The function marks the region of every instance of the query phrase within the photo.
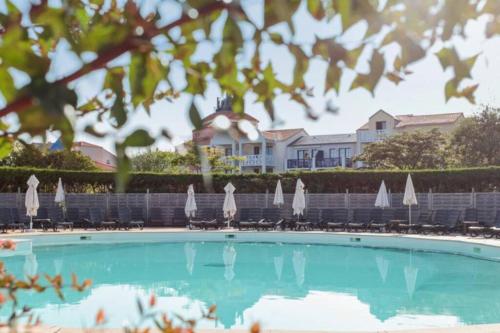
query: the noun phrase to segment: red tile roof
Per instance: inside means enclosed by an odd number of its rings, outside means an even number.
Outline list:
[[[302,128],[294,128],[296,129],[292,129],[274,130],[262,131],[262,135],[268,140],[279,141],[286,140],[295,135],[303,131],[305,132],[306,131]]]
[[[415,126],[438,125],[450,124],[454,123],[463,117],[463,113],[443,113],[439,114],[419,115],[399,115],[394,117],[397,121],[396,128],[400,128],[410,126]]]
[[[438,113],[440,114],[417,115],[398,115],[393,117],[396,121],[396,128],[401,128],[409,126],[426,126],[439,125],[452,124],[459,120],[464,116],[463,113]],[[357,129],[359,130],[369,130],[369,121]]]
[[[238,114],[231,111],[219,111],[213,113],[206,117],[202,120],[203,124],[206,125],[218,116],[220,115],[225,116],[228,118],[233,121],[237,121],[243,119],[245,119],[255,123],[259,122],[257,119],[250,115],[245,113],[243,114]]]

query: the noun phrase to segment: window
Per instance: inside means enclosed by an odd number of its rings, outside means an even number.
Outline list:
[[[338,150],[335,148],[331,148],[329,151],[329,156],[330,158],[334,158],[338,157]]]
[[[224,152],[225,156],[232,156],[232,148],[225,148]]]
[[[266,154],[268,155],[272,155],[273,153],[273,147],[271,146],[266,146]]]
[[[324,152],[323,150],[319,150],[315,152],[315,156],[316,160],[323,160],[324,158]]]
[[[350,158],[352,155],[351,148],[339,148],[339,157],[341,158],[345,157],[346,158]]]
[[[308,159],[309,157],[308,151],[306,150],[297,150],[297,159]]]
[[[107,161],[106,159],[106,164],[110,165],[111,164],[109,158]]]
[[[256,155],[260,155],[260,146],[254,146],[253,149],[253,154]]]
[[[376,124],[376,130],[385,130],[387,127],[386,121],[377,121]]]

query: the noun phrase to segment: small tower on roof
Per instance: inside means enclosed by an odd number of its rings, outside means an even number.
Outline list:
[[[217,98],[217,104],[215,110],[215,112],[222,112],[220,111],[232,112],[232,98],[233,97],[225,95],[227,96],[221,98]]]

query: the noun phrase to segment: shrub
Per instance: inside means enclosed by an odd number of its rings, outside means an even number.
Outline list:
[[[205,177],[199,174],[178,174],[174,175],[154,173],[132,173],[130,179],[127,192],[144,192],[148,189],[152,192],[177,193],[186,192],[188,184],[193,184],[197,192],[215,192],[222,193],[225,185],[230,181],[237,187],[237,193],[262,193],[267,190],[274,192],[276,181],[281,178],[284,192],[293,193],[296,181],[299,176],[304,182],[309,192],[314,193],[331,193],[348,191],[361,193],[377,191],[381,181],[385,180],[389,189],[394,192],[403,192],[408,171],[354,170],[335,170],[328,171],[275,174],[214,174],[209,177]],[[110,172],[94,171],[78,171],[0,167],[0,192],[15,192],[19,188],[25,192],[27,180],[31,174],[35,174],[40,181],[39,192],[54,192],[57,185],[58,177],[62,178],[67,192],[84,192],[88,193],[113,191],[115,187],[115,174]],[[420,170],[411,172],[416,191],[425,192],[431,189],[435,192],[469,192],[473,188],[477,191],[491,191],[500,186],[500,167],[433,170]]]

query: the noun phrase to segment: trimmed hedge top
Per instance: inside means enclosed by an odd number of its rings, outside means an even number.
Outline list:
[[[223,188],[230,180],[236,188],[238,193],[263,193],[267,190],[274,192],[277,180],[281,179],[284,192],[293,193],[295,188],[295,184],[298,177],[302,179],[310,193],[335,193],[348,191],[354,193],[373,193],[378,191],[381,180],[385,181],[388,188],[393,192],[403,192],[408,171],[369,170],[337,170],[333,171],[306,172],[279,174],[215,174],[208,177],[197,174],[185,174],[177,175],[150,173],[132,173],[130,179],[127,192],[143,192],[147,191],[161,193],[185,193],[189,184],[194,184],[197,192],[211,192],[224,193]],[[40,181],[39,192],[55,192],[58,179],[61,176],[67,192],[97,193],[111,191],[115,188],[115,174],[110,172],[88,171],[73,171],[21,168],[0,167],[0,192],[16,192],[19,188],[24,192],[27,186],[26,182],[31,174],[35,174]],[[411,171],[413,182],[417,192],[427,192],[430,188],[434,192],[469,192],[473,188],[479,192],[486,192],[495,190],[500,187],[500,167],[439,170],[423,170]]]

